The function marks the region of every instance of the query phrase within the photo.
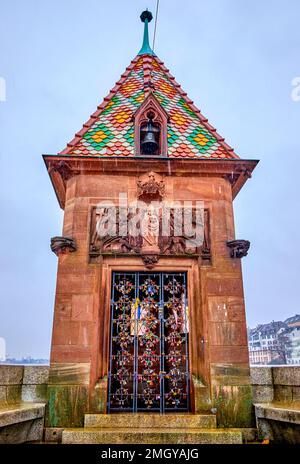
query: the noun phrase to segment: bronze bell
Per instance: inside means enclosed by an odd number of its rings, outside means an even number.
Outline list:
[[[143,133],[141,144],[142,153],[145,154],[153,154],[157,151],[158,147],[158,143],[156,139],[156,133],[159,132],[159,129],[155,127],[155,126],[152,121],[152,117],[151,119],[150,117],[145,128],[143,128],[141,132]]]

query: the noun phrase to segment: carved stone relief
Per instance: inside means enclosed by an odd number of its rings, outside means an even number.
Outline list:
[[[163,177],[153,172],[150,172],[138,178],[137,183],[137,205],[129,208],[124,213],[124,209],[117,206],[113,208],[107,207],[94,207],[92,211],[90,242],[90,260],[95,262],[100,255],[140,255],[147,268],[155,266],[161,256],[188,256],[201,257],[204,262],[209,263],[211,259],[210,232],[209,227],[209,210],[201,210],[196,207],[191,208],[188,225],[186,219],[186,212],[181,207],[163,201],[166,195]],[[137,227],[132,229],[132,223]]]

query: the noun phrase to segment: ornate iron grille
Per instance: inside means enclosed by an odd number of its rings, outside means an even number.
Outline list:
[[[186,273],[114,273],[111,298],[111,327],[109,381],[108,396],[108,412],[148,412],[189,411],[189,376],[188,343],[189,329],[187,300]]]

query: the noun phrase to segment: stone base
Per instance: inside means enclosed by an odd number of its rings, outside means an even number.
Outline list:
[[[216,416],[212,414],[169,414],[164,415],[156,414],[85,414],[85,428],[69,429],[65,429],[62,434],[62,443],[68,444],[72,443],[87,444],[107,444],[111,443],[120,444],[225,444],[240,444],[243,440],[243,435],[241,430],[233,429],[216,429]]]
[[[219,429],[195,429],[167,428],[163,429],[159,428],[121,428],[117,429],[113,428],[83,428],[81,429],[64,429],[62,437],[62,443],[65,444],[157,444],[242,444],[242,434],[239,430]]]
[[[147,429],[158,428],[162,429],[167,428],[178,429],[176,428],[187,429],[194,428],[209,429],[216,428],[216,416],[212,414],[166,414],[162,415],[158,414],[140,414],[85,414],[84,428],[143,428]]]

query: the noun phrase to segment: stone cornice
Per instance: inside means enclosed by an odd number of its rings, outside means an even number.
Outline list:
[[[86,175],[97,174],[124,175],[140,175],[152,170],[161,175],[172,176],[215,177],[223,177],[229,182],[232,188],[233,199],[234,199],[250,176],[258,163],[258,160],[228,159],[189,159],[138,157],[125,158],[123,157],[88,157],[64,155],[43,155],[44,160],[60,205],[64,209],[66,186],[69,179],[76,175],[82,174]]]

